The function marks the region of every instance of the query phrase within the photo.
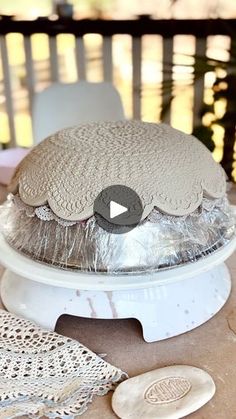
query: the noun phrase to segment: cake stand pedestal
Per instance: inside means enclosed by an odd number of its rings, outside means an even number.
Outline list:
[[[6,308],[13,313],[31,320],[48,329],[54,329],[58,318],[63,314],[67,314],[90,318],[109,319],[136,318],[142,324],[144,340],[148,342],[156,341],[175,336],[195,328],[208,320],[220,310],[229,296],[231,287],[230,274],[224,262],[236,247],[236,239],[231,240],[228,244],[209,256],[194,263],[182,266],[174,269],[137,275],[115,275],[73,272],[65,271],[47,266],[34,261],[18,253],[9,246],[0,234],[0,262],[7,268],[3,276],[1,287],[1,297]]]

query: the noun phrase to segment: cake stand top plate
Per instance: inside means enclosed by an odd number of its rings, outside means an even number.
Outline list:
[[[66,288],[81,290],[108,291],[113,291],[118,290],[148,288],[154,286],[166,285],[172,282],[176,282],[207,271],[223,262],[233,253],[236,248],[236,236],[230,242],[210,255],[201,259],[196,262],[187,264],[176,268],[142,274],[118,275],[76,272],[68,271],[42,264],[24,256],[16,251],[8,245],[4,238],[2,233],[0,233],[0,263],[13,272],[28,279],[45,284]]]

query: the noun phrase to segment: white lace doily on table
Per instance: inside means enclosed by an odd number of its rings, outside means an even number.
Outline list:
[[[125,379],[127,375],[120,370],[105,361],[78,342],[51,332],[43,330],[29,321],[17,317],[0,309],[0,419],[7,419],[15,418],[22,415],[26,415],[30,418],[40,418],[44,416],[51,418],[73,419],[78,415],[83,414],[95,395],[105,395],[108,391],[113,389],[117,383]]]
[[[58,217],[71,221],[78,221],[86,219],[93,215],[93,207],[94,201],[100,192],[106,187],[117,184],[125,185],[135,190],[140,197],[144,208],[142,219],[146,218],[155,206],[162,211],[172,215],[186,215],[194,211],[202,202],[203,194],[213,198],[220,198],[225,194],[226,184],[224,171],[219,164],[214,161],[209,150],[193,136],[187,135],[164,124],[145,123],[138,121],[120,121],[114,122],[90,123],[62,130],[51,136],[33,149],[23,160],[18,167],[11,183],[10,190],[14,194],[18,192],[21,198],[26,204],[37,207],[47,204]]]

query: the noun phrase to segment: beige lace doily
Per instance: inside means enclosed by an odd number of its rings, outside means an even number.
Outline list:
[[[103,395],[114,388],[116,384],[128,377],[125,373],[109,364],[78,342],[51,332],[43,330],[29,321],[19,318],[0,309],[0,419],[9,419],[28,414],[28,418],[40,418],[44,416],[52,418],[72,419],[85,412],[94,395]]]
[[[145,123],[138,121],[122,121],[118,122],[91,123],[62,130],[51,136],[32,150],[24,159],[17,169],[9,190],[15,194],[19,189],[20,198],[27,204],[34,206],[39,206],[47,203],[56,215],[67,220],[76,221],[88,218],[93,214],[93,202],[101,190],[111,185],[122,184],[131,188],[137,192],[142,201],[144,209],[142,220],[146,217],[155,206],[166,213],[174,215],[183,215],[191,213],[201,204],[204,192],[207,197],[219,198],[223,196],[226,188],[225,175],[221,166],[214,161],[209,151],[193,136],[187,135],[164,124]]]

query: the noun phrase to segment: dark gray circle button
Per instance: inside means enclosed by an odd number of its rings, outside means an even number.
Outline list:
[[[94,202],[94,212],[96,220],[100,227],[111,233],[120,234],[125,233],[135,228],[142,218],[143,208],[141,200],[135,191],[130,188],[123,185],[113,185],[102,190]]]

